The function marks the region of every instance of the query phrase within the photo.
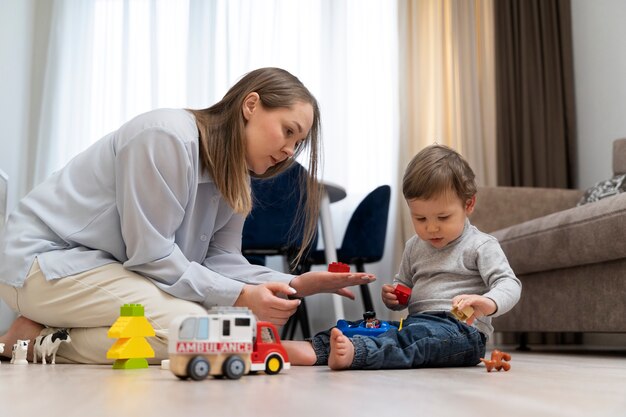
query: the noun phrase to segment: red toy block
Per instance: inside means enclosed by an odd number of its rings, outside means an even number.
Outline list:
[[[411,295],[412,290],[409,288],[401,284],[397,284],[395,288],[394,293],[397,297],[400,304],[405,305],[407,305]]]
[[[339,262],[333,262],[329,264],[328,269],[329,272],[342,272],[340,273],[350,272],[350,266],[347,264]]]

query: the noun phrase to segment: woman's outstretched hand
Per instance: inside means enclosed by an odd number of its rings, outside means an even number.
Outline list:
[[[254,313],[259,320],[268,321],[278,325],[284,325],[300,304],[300,300],[289,300],[278,295],[283,294],[287,296],[291,295],[295,295],[295,290],[285,283],[277,282],[270,282],[257,285],[245,285],[234,305],[234,306],[247,307]]]
[[[319,293],[335,293],[351,299],[355,299],[354,294],[345,287],[369,283],[377,280],[374,275],[366,273],[349,272],[345,273],[339,273],[323,271],[311,271],[295,277],[290,283],[290,286],[296,290],[296,293],[292,295],[298,297],[303,297]]]

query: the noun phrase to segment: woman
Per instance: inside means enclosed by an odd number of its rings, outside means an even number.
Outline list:
[[[157,335],[149,340],[156,353],[153,364],[167,356],[167,329],[172,319],[178,315],[203,312],[214,305],[247,306],[261,319],[283,325],[301,302],[284,296],[301,297],[320,292],[333,292],[354,298],[345,287],[374,280],[369,274],[336,274],[312,271],[296,277],[249,264],[239,252],[244,218],[251,211],[250,176],[270,177],[286,169],[306,146],[310,151],[305,243],[309,242],[316,226],[319,191],[315,181],[319,143],[320,119],[317,101],[300,81],[285,70],[265,67],[246,74],[216,105],[202,110],[158,109],[136,117],[88,148],[26,196],[11,215],[0,239],[0,297],[20,315],[0,341],[10,346],[18,339],[34,339],[46,326],[70,328],[72,344],[63,344],[57,355],[60,361],[84,363],[103,363],[112,341],[106,335],[124,303],[141,303]]]

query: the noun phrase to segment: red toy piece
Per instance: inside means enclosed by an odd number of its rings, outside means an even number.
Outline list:
[[[405,305],[407,305],[411,295],[412,290],[409,288],[401,284],[397,284],[395,288],[394,293],[397,297],[400,304]]]
[[[329,272],[339,272],[341,273],[350,272],[350,266],[347,264],[339,262],[333,262],[329,264],[328,269]]]
[[[498,372],[502,369],[509,372],[511,365],[507,362],[511,360],[511,355],[507,353],[494,349],[491,354],[491,359],[489,360],[483,358],[479,358],[485,365],[487,369],[487,372],[491,372],[492,369],[496,369]]]

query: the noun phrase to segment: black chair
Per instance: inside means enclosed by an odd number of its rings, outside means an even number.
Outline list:
[[[356,266],[357,272],[365,272],[364,264],[379,262],[383,258],[388,219],[391,191],[390,185],[382,185],[370,192],[359,204],[351,216],[342,241],[341,247],[337,249],[337,257],[339,262]],[[307,258],[308,269],[312,265],[322,265],[327,263],[325,257],[324,251],[312,251]],[[362,284],[360,288],[363,304],[365,311],[374,311],[371,295],[367,284]]]
[[[267,179],[252,179],[251,185],[253,200],[253,208],[244,224],[242,240],[242,253],[251,264],[265,265],[267,256],[278,255],[283,256],[285,267],[291,274],[298,275],[303,272],[302,263],[294,264],[294,260],[302,245],[304,230],[304,218],[298,215],[298,209],[306,202],[306,192],[301,196],[301,178],[309,174],[303,166],[296,162],[284,172],[275,177]],[[293,339],[297,324],[301,326],[303,338],[311,337],[309,322],[304,298],[297,311],[283,328],[282,339]],[[317,244],[317,235],[310,246],[314,248]]]

